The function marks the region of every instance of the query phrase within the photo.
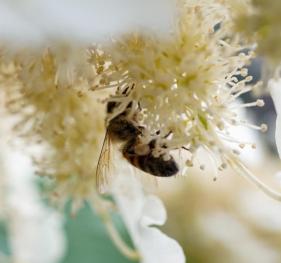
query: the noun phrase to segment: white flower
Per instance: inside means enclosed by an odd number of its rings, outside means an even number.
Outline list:
[[[63,231],[63,223],[62,216],[41,204],[41,200],[34,184],[34,179],[32,175],[31,164],[27,159],[18,153],[6,152],[4,160],[6,168],[6,176],[8,190],[7,195],[7,211],[8,227],[10,234],[10,239],[14,261],[16,262],[29,263],[54,263],[59,261],[64,254],[65,241]]]
[[[157,196],[145,194],[140,183],[134,175],[130,173],[127,165],[119,164],[120,169],[113,180],[112,187],[113,196],[133,241],[140,254],[142,263],[153,263],[157,262],[166,263],[173,263],[171,262],[181,263],[185,262],[185,257],[182,249],[177,242],[160,231],[156,226],[160,226],[164,224],[167,217],[165,208],[161,200]]]
[[[61,1],[51,0],[34,0],[24,1],[20,0],[10,1],[0,0],[0,40],[20,48],[22,44],[31,44],[35,45],[42,44],[53,43],[59,40],[74,44],[75,43],[80,43],[88,45],[97,40],[109,40],[110,36],[134,30],[137,28],[150,28],[156,27],[164,32],[168,31],[168,27],[172,24],[174,1],[166,0],[155,0],[151,1],[147,0],[136,0],[132,1],[126,0],[93,0],[71,1],[65,0]]]
[[[65,242],[63,230],[63,221],[61,215],[44,205],[43,204],[35,185],[32,166],[30,159],[26,157],[21,153],[17,152],[8,145],[8,138],[7,134],[11,131],[7,128],[8,122],[1,113],[0,133],[1,137],[0,144],[1,148],[0,163],[0,181],[2,194],[1,199],[2,211],[1,215],[7,222],[9,234],[9,239],[12,252],[12,262],[19,263],[54,263],[59,261],[64,254]]]

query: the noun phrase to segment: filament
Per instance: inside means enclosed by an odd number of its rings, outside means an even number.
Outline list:
[[[268,196],[277,201],[281,201],[281,193],[278,192],[273,189],[257,178],[245,165],[236,158],[230,157],[227,158],[232,167],[235,168],[239,168],[234,170],[236,170],[240,173],[239,174],[247,179],[255,185]]]
[[[120,236],[120,235],[116,229],[110,217],[109,216],[105,216],[107,217],[104,217],[104,223],[109,234],[112,240],[115,245],[123,255],[132,260],[139,260],[140,258],[140,256],[138,252],[127,245]]]

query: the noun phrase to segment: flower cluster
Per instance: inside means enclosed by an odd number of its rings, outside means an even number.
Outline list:
[[[70,52],[61,48],[59,52],[47,49],[43,54],[23,53],[14,57],[12,62],[1,62],[1,85],[6,91],[8,109],[14,113],[18,113],[22,120],[14,127],[26,141],[44,144],[43,153],[37,154],[33,158],[38,165],[39,173],[50,177],[52,182],[54,197],[60,197],[59,201],[71,197],[77,201],[87,199],[92,193],[95,186],[95,176],[96,166],[104,134],[104,111],[94,94],[82,92],[88,89],[91,79],[84,77],[89,71],[90,67],[82,55],[86,56],[86,51]],[[71,60],[69,64],[64,58]],[[78,56],[73,59],[72,54]],[[79,56],[78,65],[76,62]]]
[[[157,143],[153,152],[154,156],[169,156],[170,151],[184,147],[187,153],[186,166],[193,166],[197,151],[201,146],[208,151],[218,170],[222,170],[232,163],[232,159],[236,158],[231,151],[238,154],[238,149],[246,146],[255,147],[255,145],[249,142],[237,141],[229,135],[229,129],[234,126],[246,126],[257,130],[266,131],[267,127],[264,123],[257,126],[249,123],[237,114],[237,108],[261,106],[265,105],[262,100],[237,105],[237,100],[239,96],[252,90],[253,86],[248,85],[252,78],[247,71],[247,66],[253,56],[253,52],[245,52],[237,37],[230,37],[229,33],[232,26],[227,9],[217,1],[187,1],[182,3],[176,30],[168,36],[164,36],[152,34],[130,34],[116,40],[111,45],[100,47],[104,51],[96,50],[97,58],[99,53],[108,54],[106,61],[109,66],[105,68],[100,64],[100,71],[96,73],[107,81],[104,87],[114,87],[124,92],[129,85],[134,87],[126,96],[112,96],[106,101],[114,101],[119,103],[110,118],[114,117],[124,110],[130,102],[139,103],[133,109],[138,107],[142,109],[137,118],[147,132],[143,134],[141,140],[144,145],[156,138]],[[230,151],[225,145],[224,141],[230,141],[235,144]],[[204,164],[200,164],[203,169]]]
[[[241,29],[240,21],[246,33],[253,30],[261,40],[266,35],[268,39],[259,45],[259,51],[263,54],[280,57],[279,48],[268,50],[268,44],[272,39],[276,42],[279,35],[274,36],[275,29],[267,26],[267,20],[261,20],[264,25],[256,23],[261,19],[259,10],[264,7],[262,1],[255,1],[256,7],[247,11],[250,15],[242,15],[242,2],[229,8],[231,1],[209,0],[183,0],[178,3],[178,15],[174,30],[168,35],[159,32],[141,31],[116,37],[112,42],[91,46],[58,42],[43,49],[27,49],[9,53],[7,48],[1,47],[0,66],[0,88],[6,92],[7,110],[20,116],[20,121],[13,127],[24,140],[43,145],[39,152],[33,153],[34,161],[38,168],[38,173],[51,179],[52,187],[52,197],[64,202],[69,196],[75,200],[75,209],[85,200],[96,201],[95,208],[104,216],[108,228],[120,249],[134,257],[139,257],[124,245],[108,219],[110,210],[95,189],[97,167],[103,142],[106,135],[106,126],[112,119],[125,111],[127,120],[135,122],[142,130],[139,138],[141,146],[147,146],[153,139],[155,143],[151,151],[154,158],[161,157],[167,162],[174,150],[184,150],[184,162],[182,174],[190,167],[198,163],[197,152],[201,147],[207,151],[216,171],[221,171],[230,166],[247,177],[270,195],[280,200],[281,196],[273,192],[251,174],[238,158],[240,150],[246,147],[256,148],[254,143],[235,138],[230,134],[233,127],[243,126],[264,132],[268,127],[264,124],[252,125],[239,114],[240,108],[261,107],[265,104],[261,99],[246,103],[237,102],[240,96],[253,90],[256,86],[249,85],[253,78],[248,75],[247,67],[255,54],[247,46],[243,46],[241,36],[234,31],[233,12],[234,8],[239,18],[236,27]],[[182,253],[178,245],[150,226],[155,223],[164,224],[165,216],[161,203],[145,196],[141,187],[134,188],[139,192],[135,199],[130,200],[130,189],[125,193],[121,190],[126,188],[126,180],[114,182],[111,191],[137,247],[142,254],[148,249],[141,243],[153,237],[163,241],[156,250],[162,250],[162,244],[169,241],[171,251],[177,251],[179,262],[184,261]],[[275,7],[266,6],[264,14],[272,14],[271,8],[278,10],[279,4],[275,1]],[[144,262],[152,262],[157,255],[143,255]],[[114,102],[112,112],[105,112],[105,103]],[[155,214],[151,214],[147,209],[149,200],[155,208]],[[204,163],[199,162],[200,169],[204,169]],[[269,16],[273,21],[277,16]],[[243,5],[250,6],[248,1]],[[137,215],[132,219],[133,212]]]

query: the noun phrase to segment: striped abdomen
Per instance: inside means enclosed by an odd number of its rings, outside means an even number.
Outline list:
[[[154,157],[151,150],[147,155],[138,155],[133,151],[136,141],[137,140],[133,140],[128,142],[125,146],[123,150],[123,155],[128,161],[130,163],[134,166],[145,172],[155,176],[163,177],[167,177],[172,176],[178,173],[179,169],[177,164],[171,155],[171,158],[167,161],[166,162],[162,156],[158,157]]]

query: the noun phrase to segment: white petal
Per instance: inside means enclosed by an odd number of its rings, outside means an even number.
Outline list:
[[[148,196],[144,205],[142,212],[143,214],[140,220],[141,227],[139,229],[139,242],[138,246],[141,253],[143,257],[142,262],[145,263],[153,263],[157,258],[157,262],[166,263],[175,262],[180,263],[185,262],[185,258],[184,253],[178,242],[168,236],[155,227],[150,226],[153,225],[163,225],[166,220],[166,211],[164,206],[162,202],[158,197],[154,196]]]
[[[162,225],[166,222],[167,214],[165,208],[162,202],[158,197],[150,195],[152,196],[146,196],[146,201],[143,208],[142,213],[143,216],[140,218],[142,226],[157,225]]]
[[[272,98],[273,99],[277,114],[281,114],[281,79],[271,79],[268,84]]]
[[[272,79],[271,79],[268,84],[275,107],[277,113],[276,124],[275,136],[276,144],[280,159],[281,157],[281,79],[276,80]]]
[[[54,263],[59,261],[64,253],[65,243],[65,239],[63,231],[63,218],[57,213],[43,204],[35,183],[31,160],[20,152],[16,152],[14,148],[10,147],[8,142],[11,131],[8,126],[11,124],[12,120],[5,115],[0,106],[0,150],[0,183],[1,189],[4,194],[0,196],[2,198],[1,203],[4,207],[2,214],[7,221],[9,236],[9,240],[12,252],[12,262],[33,263]],[[2,98],[0,93],[0,104]]]
[[[156,263],[154,262],[169,263],[174,262],[181,263],[185,262],[185,257],[182,249],[176,241],[166,235],[154,226],[165,224],[166,218],[166,213],[165,208],[162,202],[158,197],[151,195],[145,195],[140,182],[137,179],[130,171],[130,166],[120,160],[118,161],[120,169],[113,179],[112,188],[113,194],[127,228],[135,245],[139,251],[142,258],[141,262],[146,263]]]
[[[141,262],[144,263],[153,263],[157,262],[166,263],[174,263],[172,262],[181,263],[185,263],[185,256],[182,249],[178,243],[178,242],[173,239],[169,237],[158,229],[154,227],[148,227],[146,228],[142,228],[140,232],[140,237],[142,241],[139,245],[139,249],[142,253],[143,258]]]
[[[275,138],[277,148],[280,159],[281,157],[281,116],[279,115],[277,115],[276,122]]]
[[[132,31],[138,28],[150,29],[164,32],[168,32],[172,25],[173,18],[175,13],[175,5],[174,1],[168,0],[117,0],[63,0],[59,1],[55,0],[34,0],[24,1],[20,0],[10,1],[0,0],[0,23],[1,27],[0,34],[0,39],[10,39],[12,42],[17,35],[21,41],[25,40],[30,43],[30,37],[33,36],[36,43],[38,42],[38,35],[42,41],[47,41],[62,40],[71,42],[76,41],[86,44],[91,44],[91,42],[103,39],[109,39],[111,36]]]
[[[31,162],[21,154],[7,150],[4,158],[5,162],[5,172],[7,187],[9,190],[6,195],[7,201],[7,216],[9,220],[8,225],[11,246],[15,262],[42,263],[56,263],[63,255],[65,242],[63,232],[63,222],[62,218],[59,214],[44,206],[41,202],[39,194],[34,184],[34,179],[32,175]]]
[[[16,42],[19,47],[23,43],[30,42],[37,43],[42,41],[42,36],[38,29],[28,21],[24,19],[19,15],[4,1],[0,1],[0,38],[1,42],[7,42],[12,45]]]

